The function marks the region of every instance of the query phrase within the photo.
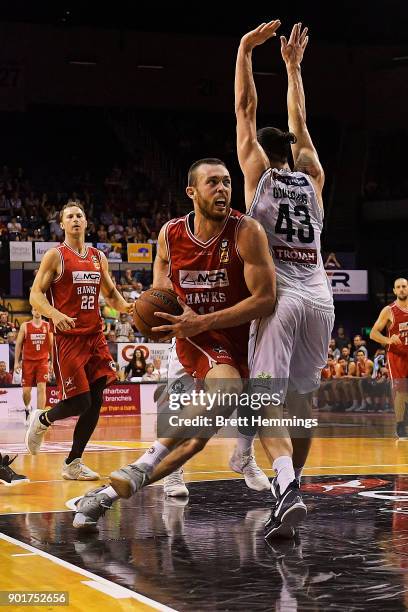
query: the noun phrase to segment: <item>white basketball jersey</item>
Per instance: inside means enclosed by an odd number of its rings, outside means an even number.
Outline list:
[[[322,306],[333,309],[333,300],[331,287],[322,260],[320,239],[323,226],[323,211],[318,202],[314,188],[308,176],[301,172],[294,172],[284,169],[279,170],[270,168],[262,176],[258,184],[249,215],[259,221],[266,231],[270,248],[276,268],[278,295],[290,294],[310,300]]]

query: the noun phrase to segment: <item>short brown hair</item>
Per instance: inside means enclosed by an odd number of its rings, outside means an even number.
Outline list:
[[[81,209],[84,214],[85,218],[86,216],[85,210],[83,204],[78,200],[70,199],[62,208],[60,211],[59,216],[61,222],[63,218],[63,213],[65,209],[71,207],[76,206]]]
[[[217,158],[203,158],[198,160],[191,165],[188,172],[188,186],[196,186],[196,172],[198,168],[202,165],[223,165],[227,170],[225,163],[221,160]]]

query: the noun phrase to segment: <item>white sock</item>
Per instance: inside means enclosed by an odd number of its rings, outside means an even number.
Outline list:
[[[300,482],[303,470],[303,467],[299,468],[294,468],[295,477],[298,481],[300,485]]]
[[[151,447],[136,461],[131,464],[134,465],[138,465],[143,464],[148,467],[149,474],[153,471],[156,466],[169,454],[170,450],[168,448],[158,441],[155,441]]]
[[[280,493],[281,494],[285,491],[288,486],[295,478],[295,474],[293,466],[292,458],[288,456],[281,456],[274,460],[273,464],[273,468],[277,474],[277,480],[279,485]]]
[[[119,499],[119,496],[113,488],[112,486],[107,486],[103,491],[103,493],[107,494],[110,498],[114,500]]]
[[[254,436],[249,436],[242,434],[238,431],[237,441],[237,445],[236,445],[239,453],[242,454],[246,455],[251,454],[252,449],[253,445]]]

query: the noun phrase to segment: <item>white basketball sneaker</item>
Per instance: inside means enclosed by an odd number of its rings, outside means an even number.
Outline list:
[[[100,479],[100,475],[89,468],[82,462],[81,458],[77,458],[68,464],[64,461],[62,472],[62,477],[67,480],[92,481]]]
[[[246,483],[249,488],[257,491],[270,490],[271,485],[269,480],[265,473],[260,469],[255,460],[254,456],[251,452],[247,454],[240,453],[237,446],[236,446],[233,454],[230,460],[229,464],[232,470],[243,475]]]
[[[26,433],[25,440],[26,447],[30,454],[35,455],[39,452],[43,439],[44,435],[49,427],[45,426],[40,422],[39,417],[44,411],[37,409],[31,413],[29,426]]]
[[[165,495],[169,497],[189,497],[189,492],[185,484],[183,476],[183,469],[179,468],[169,475],[163,479],[163,486]]]

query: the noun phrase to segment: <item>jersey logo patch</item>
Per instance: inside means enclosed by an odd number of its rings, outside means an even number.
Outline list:
[[[99,284],[101,276],[100,272],[88,271],[72,271],[72,278],[74,284],[80,284],[84,283],[89,284]]]
[[[224,267],[223,269],[213,270],[179,270],[179,280],[181,288],[198,288],[205,289],[219,287],[229,286],[229,282],[227,270]]]
[[[317,265],[317,251],[314,249],[300,248],[284,247],[274,246],[273,249],[274,256],[280,261],[291,263],[295,263],[313,265]]]
[[[220,250],[220,264],[223,263],[228,263],[230,259],[229,248],[229,240],[225,239],[221,241]]]
[[[94,266],[96,270],[100,270],[100,263],[98,257],[96,255],[92,255],[91,259]]]

